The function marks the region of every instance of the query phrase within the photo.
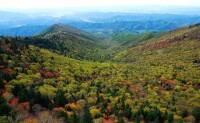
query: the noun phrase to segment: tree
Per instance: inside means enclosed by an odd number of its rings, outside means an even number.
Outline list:
[[[58,111],[56,114],[56,118],[59,119],[61,118],[65,121],[63,122],[68,122],[68,117],[67,113],[66,113],[63,111]]]
[[[188,116],[188,114],[189,114],[187,109],[184,109],[182,115],[181,115],[183,118]]]
[[[0,116],[7,115],[8,115],[11,109],[7,104],[6,100],[1,96],[0,97]]]
[[[18,95],[19,102],[23,102],[28,101],[29,97],[28,96],[28,91],[25,89],[24,89],[20,91]]]
[[[70,123],[79,123],[79,120],[78,116],[74,110],[73,115],[71,119]]]
[[[195,118],[197,122],[200,121],[200,107],[197,107],[193,109],[192,114]]]
[[[52,108],[53,110],[53,105],[51,101],[48,96],[44,95],[46,96],[42,96],[40,92],[36,93],[36,98],[35,96],[36,101],[34,102],[36,102],[47,108],[51,110]]]
[[[68,102],[63,92],[64,91],[58,90],[56,93],[56,95],[54,99],[56,107],[57,106],[64,107]]]
[[[21,91],[25,88],[25,86],[21,84],[16,84],[12,90],[12,94],[13,92],[14,96],[18,96],[18,95],[20,92]]]
[[[121,117],[118,119],[118,123],[125,123],[122,117]]]
[[[5,87],[3,82],[0,78],[0,89],[3,89]]]
[[[117,114],[117,112],[118,108],[116,103],[112,106],[111,111],[112,109],[112,113]]]
[[[97,96],[97,99],[96,104],[100,104],[102,101],[100,96]]]
[[[162,115],[163,120],[168,120],[168,113],[166,109],[165,111]]]
[[[84,113],[83,118],[83,123],[93,123],[93,120],[89,110],[87,106],[85,106],[83,110]]]
[[[127,118],[131,118],[132,114],[131,107],[130,108],[129,104],[127,104],[125,110],[125,115]]]
[[[85,99],[85,97],[83,93],[81,96],[81,99]]]
[[[168,116],[168,121],[171,122],[173,121],[173,115],[174,117],[173,113],[169,113]]]
[[[97,109],[96,108],[92,108],[90,111],[91,114],[93,118],[99,118],[101,116],[101,112]]]
[[[159,118],[158,116],[157,116],[154,122],[156,123],[160,123]]]
[[[136,114],[137,115],[132,115],[131,119],[136,123],[140,123],[140,119],[138,115]]]

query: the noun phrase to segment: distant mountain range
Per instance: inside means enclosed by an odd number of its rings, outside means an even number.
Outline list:
[[[31,36],[35,35],[41,31],[41,30],[45,30],[48,26],[40,25],[37,25],[33,26],[23,26],[17,27],[6,29],[4,29],[0,30],[0,34],[6,36],[10,36],[8,35],[15,36]]]
[[[165,14],[146,14],[124,13],[110,13],[96,12],[84,13],[72,15],[68,15],[59,17],[47,16],[35,16],[23,14],[7,12],[0,12],[1,17],[0,18],[0,35],[5,36],[5,35],[20,36],[31,36],[35,35],[44,30],[50,26],[57,23],[62,23],[70,25],[82,30],[93,33],[93,34],[107,36],[113,34],[122,33],[135,34],[139,34],[149,32],[159,32],[172,30],[180,27],[198,23],[200,22],[200,15],[187,15]]]

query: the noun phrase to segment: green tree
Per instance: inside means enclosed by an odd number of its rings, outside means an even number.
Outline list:
[[[198,123],[200,120],[200,107],[197,107],[193,109],[192,114],[195,118]]]
[[[78,116],[74,110],[73,115],[71,118],[71,123],[79,123],[79,119]]]
[[[121,117],[118,119],[118,123],[125,123],[122,117]]]
[[[117,112],[118,108],[116,103],[112,106],[111,111],[112,109],[112,113],[117,114]]]
[[[20,91],[18,95],[19,102],[24,102],[29,100],[28,93],[29,92],[25,89],[24,89]]]
[[[0,78],[0,89],[3,89],[5,85],[4,84],[2,80]],[[1,77],[1,76],[0,75],[0,77]]]
[[[173,121],[173,115],[174,117],[173,113],[169,113],[168,116],[168,121],[171,122]]]
[[[54,99],[56,107],[57,106],[61,106],[61,107],[65,106],[68,102],[63,92],[64,91],[58,90],[56,93],[56,95]]]
[[[84,113],[83,118],[83,123],[93,123],[93,120],[89,110],[87,106],[85,106],[83,110]]]
[[[131,118],[132,114],[131,108],[129,104],[127,104],[125,110],[125,115],[127,118]]]
[[[67,113],[66,113],[62,111],[58,111],[56,114],[56,118],[59,119],[61,118],[65,121],[63,122],[68,122],[68,117]]]
[[[101,97],[97,96],[97,99],[96,104],[100,104],[102,102]]]
[[[188,114],[189,114],[187,109],[184,109],[182,115],[181,115],[183,118],[188,116]]]
[[[1,96],[0,97],[0,116],[8,115],[11,109],[7,104],[6,100]]]

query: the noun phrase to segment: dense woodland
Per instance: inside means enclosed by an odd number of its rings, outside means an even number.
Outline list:
[[[0,122],[5,123],[85,123],[155,123],[200,123],[200,28],[199,24],[167,32],[158,34],[149,33],[138,37],[133,36],[129,38],[125,37],[128,40],[123,42],[124,36],[116,35],[112,37],[119,40],[120,44],[114,47],[110,47],[106,45],[100,45],[98,41],[93,41],[94,39],[88,39],[86,34],[80,31],[78,36],[77,33],[61,33],[66,31],[54,32],[48,32],[50,28],[46,31],[35,37],[0,37]],[[136,39],[131,42],[131,38]]]

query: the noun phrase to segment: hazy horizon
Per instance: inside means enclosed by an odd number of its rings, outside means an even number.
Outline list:
[[[193,6],[200,7],[200,1],[198,0],[175,0],[177,1],[171,0],[161,0],[163,1],[157,0],[150,0],[152,1],[142,0],[138,1],[138,0],[115,0],[72,0],[74,1],[68,0],[33,0],[35,1],[31,0],[0,0],[0,8],[9,9],[53,9],[71,7],[103,7],[108,6],[106,7],[121,6],[144,6],[148,5],[169,6]]]
[[[164,1],[157,0],[153,0],[149,1],[143,0],[138,1],[134,0],[108,0],[110,1],[102,0],[72,0],[74,1],[68,0],[55,0],[57,1],[51,0],[33,0],[35,1],[29,0],[0,0],[0,11],[17,12],[29,14],[31,13],[37,15],[50,15],[57,16],[68,15],[76,13],[87,12],[118,12],[139,13],[151,13],[172,14],[199,14],[200,12],[200,1],[198,0],[175,0],[177,1],[169,0],[162,0]]]
[[[173,14],[192,15],[200,15],[200,11],[199,7],[183,6],[167,6],[145,5],[141,5],[137,6],[122,6],[104,7],[75,7],[57,8],[49,8],[41,9],[39,8],[35,9],[31,8],[27,9],[4,9],[0,8],[0,11],[18,13],[27,14],[35,16],[55,16],[60,17],[58,16],[73,15],[83,13],[98,12],[107,13],[111,12],[116,13],[130,13],[155,14]]]

